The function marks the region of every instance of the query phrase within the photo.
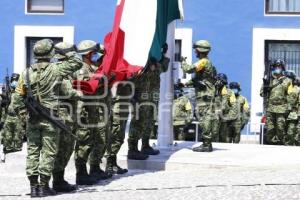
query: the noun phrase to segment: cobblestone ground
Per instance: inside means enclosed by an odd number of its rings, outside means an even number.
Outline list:
[[[294,167],[289,169],[279,168],[269,168],[263,169],[249,168],[245,169],[241,168],[228,168],[196,169],[187,171],[183,170],[177,171],[158,171],[158,172],[138,170],[132,170],[127,174],[123,176],[116,176],[112,179],[108,181],[102,181],[97,185],[89,187],[80,187],[78,192],[70,194],[60,194],[54,197],[44,199],[81,200],[94,200],[99,199],[103,200],[107,199],[112,200],[143,200],[147,199],[162,200],[178,199],[205,200],[278,200],[300,200],[300,168]],[[30,199],[27,194],[29,189],[28,182],[25,176],[25,152],[9,155],[5,164],[0,164],[0,199]],[[75,175],[74,163],[70,161],[67,171],[67,180],[74,184]]]

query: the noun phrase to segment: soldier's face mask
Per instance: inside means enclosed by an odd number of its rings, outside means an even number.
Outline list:
[[[235,88],[231,90],[233,91],[235,95],[239,95],[239,90]]]
[[[11,88],[15,89],[17,86],[17,81],[12,81],[10,85],[11,87]]]
[[[280,68],[274,68],[272,71],[272,75],[277,76],[282,74],[282,69]]]
[[[96,63],[99,61],[102,56],[103,55],[97,52],[93,52],[95,53],[92,53],[90,58],[91,62]]]

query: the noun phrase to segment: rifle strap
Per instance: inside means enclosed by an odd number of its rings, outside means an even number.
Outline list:
[[[42,98],[40,92],[40,79],[41,71],[40,67],[37,67],[37,81],[38,79],[37,84],[37,98],[39,103],[43,102],[42,101]]]

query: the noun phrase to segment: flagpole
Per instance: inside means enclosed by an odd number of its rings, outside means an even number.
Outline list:
[[[173,143],[173,121],[172,112],[174,91],[173,78],[173,69],[175,40],[175,35],[176,21],[172,21],[168,26],[167,40],[168,46],[168,51],[166,56],[170,58],[169,68],[167,72],[161,74],[160,91],[159,111],[158,130],[157,143],[159,148],[170,148]]]

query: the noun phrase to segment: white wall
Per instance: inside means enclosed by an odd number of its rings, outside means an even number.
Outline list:
[[[265,63],[265,40],[300,40],[300,29],[292,29],[270,28],[253,28],[253,35],[252,58],[252,70],[251,105],[251,123],[260,123],[261,117],[256,114],[263,112],[263,99],[260,95],[260,89],[262,85],[262,79],[264,75]],[[251,125],[251,132],[259,132],[259,126]]]
[[[26,65],[26,37],[62,37],[64,42],[74,43],[74,27],[72,26],[20,26],[18,25],[14,27],[14,72],[19,73],[20,73],[25,69]]]
[[[192,63],[192,44],[193,46],[192,37],[193,32],[191,28],[176,28],[175,31],[175,39],[177,40],[181,40],[182,42],[182,47],[181,52],[183,57],[187,57],[187,63],[190,64]],[[174,70],[174,79],[177,77],[181,78],[183,73],[178,62],[175,62],[174,65],[174,69],[176,66],[176,70]],[[189,74],[188,73],[186,79],[183,79],[180,81],[185,82],[186,82],[191,79],[191,75]]]

